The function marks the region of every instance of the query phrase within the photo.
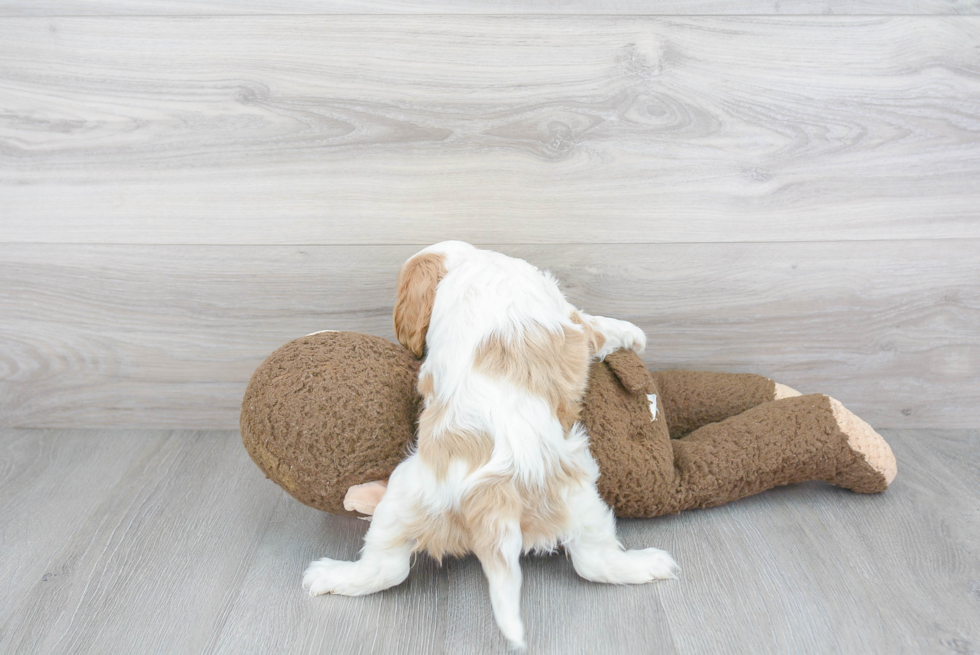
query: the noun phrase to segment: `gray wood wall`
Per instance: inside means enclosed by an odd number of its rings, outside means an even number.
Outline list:
[[[389,337],[394,281],[400,262],[427,243],[455,237],[520,256],[557,273],[571,299],[590,311],[628,318],[648,331],[650,366],[760,372],[803,391],[831,393],[878,427],[977,427],[980,409],[980,2],[961,0],[666,1],[413,2],[13,0],[0,4],[0,426],[234,428],[247,377],[270,351],[289,339],[320,329],[358,330]]]

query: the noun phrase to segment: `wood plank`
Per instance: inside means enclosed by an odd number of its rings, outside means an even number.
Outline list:
[[[347,517],[331,516],[306,507],[285,496],[255,556],[241,593],[223,629],[215,651],[220,654],[275,651],[353,653],[369,648],[371,653],[507,653],[507,645],[493,621],[487,585],[477,559],[447,559],[441,567],[425,555],[418,556],[406,583],[376,595],[353,598],[334,596],[313,599],[300,592],[300,574],[312,559],[325,556],[356,560],[368,523]],[[616,587],[589,583],[579,579],[565,557],[524,557],[522,605],[530,652],[544,654],[658,652],[667,655],[675,651],[666,627],[665,612],[653,587]],[[638,626],[625,631],[620,626]]]
[[[407,582],[392,589],[366,597],[331,596],[312,598],[302,591],[302,574],[309,562],[321,557],[352,560],[357,558],[368,523],[353,518],[329,515],[304,506],[281,492],[282,498],[246,577],[241,593],[232,609],[215,645],[215,652],[228,654],[273,652],[312,653],[356,653],[368,648],[370,653],[415,653],[460,652],[442,649],[446,630],[447,570],[424,555],[417,558]],[[480,579],[469,579],[471,598],[479,595]]]
[[[976,620],[980,522],[980,430],[884,430],[899,462],[899,476],[885,494],[862,496],[819,483],[788,486],[720,507],[649,520],[620,520],[618,533],[626,547],[658,546],[669,550],[683,567],[680,580],[635,587],[612,587],[581,582],[563,556],[524,558],[523,612],[531,648],[536,653],[822,653],[965,653],[980,648],[980,625]],[[422,555],[405,584],[380,594],[359,598],[310,598],[300,591],[300,574],[308,560],[319,555],[355,558],[366,524],[355,519],[320,514],[285,496],[249,462],[234,432],[90,432],[86,439],[94,453],[117,453],[121,441],[142,454],[55,560],[60,574],[15,597],[0,639],[3,652],[160,652],[503,653],[507,651],[492,621],[484,580],[475,559],[449,560],[441,569]],[[28,447],[0,469],[0,503],[22,488],[13,469],[26,464],[25,472],[67,470],[80,454],[74,447],[82,432],[0,431],[0,443]],[[62,490],[40,484],[31,499],[39,524],[75,520]]]
[[[526,557],[522,560],[523,575],[522,612],[528,636],[528,652],[559,655],[567,653],[625,655],[640,653],[671,655],[679,652],[666,616],[674,610],[666,604],[667,587],[678,584],[676,580],[656,582],[646,585],[606,585],[583,580],[575,572],[571,563],[563,553],[548,556]],[[460,568],[472,568],[474,576],[482,574],[479,563],[473,558],[455,562],[457,568],[450,571],[451,590],[449,604],[457,620],[450,621],[449,647],[445,652],[467,652],[474,635],[486,634],[476,626],[486,623],[491,634],[480,640],[486,643],[492,636],[499,640],[499,633],[490,616],[467,610],[466,594],[472,583],[453,573]],[[650,529],[634,535],[624,545],[629,548],[645,548],[662,543],[656,527],[651,524]],[[483,607],[489,607],[489,595],[484,591]],[[506,652],[505,642],[501,641],[499,652]]]
[[[891,488],[882,495],[862,496],[817,483],[785,487],[712,510],[689,512],[668,518],[663,530],[682,567],[682,584],[663,587],[669,625],[681,652],[826,653],[927,653],[968,652],[980,645],[980,624],[976,621],[977,539],[980,529],[976,511],[961,512],[980,503],[978,466],[959,479],[956,460],[969,451],[974,461],[978,432],[949,433],[933,448],[926,431],[884,431],[899,461],[899,475]],[[625,527],[646,531],[648,521],[620,522]],[[924,449],[934,457],[921,458]]]
[[[266,16],[210,18],[9,18],[0,20],[0,239],[8,242],[316,244],[423,243],[454,237],[482,243],[571,243],[858,240],[980,237],[980,117],[980,64],[975,54],[980,32],[979,17],[475,17]]]
[[[252,371],[271,351],[288,340],[322,329],[353,330],[393,338],[390,315],[398,266],[420,246],[305,247],[201,246],[80,246],[0,244],[0,423],[9,426],[104,426],[237,427],[240,399]],[[828,392],[878,427],[970,427],[980,418],[975,400],[980,394],[980,268],[977,240],[917,242],[548,246],[488,246],[554,271],[571,301],[591,312],[633,320],[650,335],[645,359],[650,367],[745,371],[767,375],[806,392]]]
[[[88,520],[93,511],[101,505],[138,455],[162,437],[160,432],[125,433],[111,438],[99,438],[88,431],[78,430],[65,431],[0,430],[0,515],[2,519],[0,536],[0,627],[5,623],[11,610],[37,582],[45,583],[61,575],[56,557],[69,540]]]
[[[577,14],[606,15],[851,15],[860,14],[907,15],[975,14],[980,12],[978,0],[738,0],[659,0],[655,3],[642,0],[613,0],[605,3],[592,0],[480,0],[437,0],[423,3],[406,0],[373,0],[366,2],[355,0],[166,0],[153,2],[149,0],[8,0],[0,6],[0,16],[157,15],[174,16],[197,15],[328,14],[537,14],[552,15]]]
[[[107,499],[51,563],[59,575],[38,582],[19,600],[20,606],[0,633],[0,652],[204,652],[212,647],[242,586],[244,574],[281,496],[271,484],[261,484],[262,477],[244,451],[237,432],[213,433],[175,433],[144,452]],[[112,437],[103,433],[93,436],[93,441]],[[59,516],[61,509],[52,504],[50,511]]]

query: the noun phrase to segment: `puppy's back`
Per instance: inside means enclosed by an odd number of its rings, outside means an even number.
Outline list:
[[[418,455],[433,477],[429,485],[444,511],[426,512],[420,526],[420,546],[436,556],[469,548],[478,554],[503,537],[500,529],[491,527],[502,522],[519,526],[526,547],[552,548],[568,516],[562,499],[565,487],[585,481],[591,474],[582,467],[580,453],[588,447],[581,431],[570,434],[587,381],[589,353],[588,337],[582,325],[576,322],[554,279],[524,261],[450,241],[427,248],[411,260],[436,257],[444,272],[439,278],[426,330],[426,359],[420,371],[419,389],[426,405],[419,424]]]

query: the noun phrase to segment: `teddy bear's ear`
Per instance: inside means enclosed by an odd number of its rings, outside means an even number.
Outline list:
[[[630,349],[620,349],[606,356],[605,361],[625,388],[633,394],[649,394],[656,393],[654,381],[650,373],[637,353]]]

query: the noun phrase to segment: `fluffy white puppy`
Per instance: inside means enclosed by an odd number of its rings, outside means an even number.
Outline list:
[[[308,567],[302,583],[311,594],[367,595],[401,583],[408,576],[412,552],[422,550],[439,560],[445,555],[461,556],[471,552],[478,556],[488,581],[493,612],[498,626],[513,647],[524,648],[524,627],[519,613],[521,552],[566,550],[579,576],[606,584],[642,583],[676,576],[678,567],[666,552],[653,548],[625,551],[616,539],[614,515],[595,489],[598,469],[588,449],[587,436],[577,419],[591,361],[622,347],[643,350],[646,336],[632,323],[586,314],[567,303],[554,278],[524,261],[450,240],[422,250],[402,265],[393,322],[398,339],[424,360],[417,385],[424,401],[415,451],[391,474],[386,493],[377,506],[358,562],[319,559]]]

